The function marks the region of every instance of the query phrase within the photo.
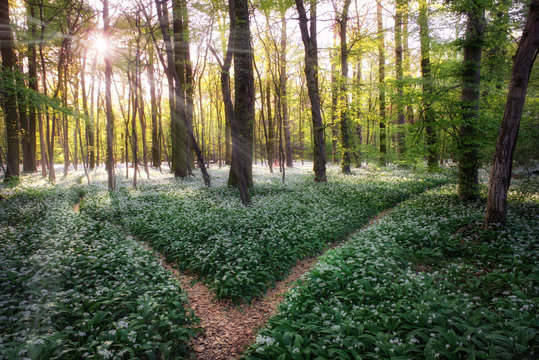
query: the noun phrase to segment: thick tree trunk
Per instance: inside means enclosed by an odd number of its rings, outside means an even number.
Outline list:
[[[492,166],[490,179],[486,213],[483,223],[483,228],[487,229],[496,224],[505,226],[507,214],[507,192],[510,184],[513,156],[516,144],[521,117],[531,70],[538,53],[539,43],[539,0],[533,0],[530,4],[529,10],[522,36],[520,40],[514,60],[513,67],[505,109],[504,115],[501,123]]]
[[[477,121],[479,109],[480,67],[481,62],[482,42],[484,27],[484,10],[479,4],[475,4],[468,11],[467,16],[468,16],[463,59],[462,109],[462,124],[459,130],[459,158],[458,191],[460,197],[466,201],[476,200],[479,196],[478,187],[478,158]]]
[[[422,82],[423,92],[422,104],[423,106],[423,122],[425,127],[427,151],[427,163],[429,170],[434,170],[437,166],[437,151],[436,146],[437,140],[436,133],[434,129],[434,114],[431,102],[433,88],[431,75],[430,54],[430,44],[428,20],[428,10],[426,0],[419,0],[419,15],[418,20],[420,28],[421,63]]]
[[[351,0],[345,0],[339,23],[340,43],[341,65],[341,84],[340,88],[341,106],[342,106],[340,118],[341,128],[342,150],[342,159],[341,168],[343,173],[347,174],[351,174],[350,165],[351,138],[350,131],[350,115],[348,99],[348,89],[347,85],[348,81],[348,56],[347,33],[348,14]]]
[[[7,166],[4,178],[4,181],[9,181],[20,174],[19,165],[19,151],[18,122],[16,90],[16,79],[14,74],[16,65],[14,50],[14,42],[11,28],[9,10],[9,0],[0,0],[0,27],[3,29],[0,32],[0,52],[2,56],[2,69],[5,76],[2,80],[4,90],[5,115],[5,119],[7,143]]]
[[[378,51],[379,84],[379,142],[379,166],[386,166],[386,151],[387,153],[386,144],[386,110],[385,87],[385,56],[384,33],[382,17],[382,9],[381,0],[377,0],[377,27],[378,35],[377,35]]]
[[[107,149],[106,154],[106,166],[108,177],[108,186],[109,190],[115,189],[116,185],[114,174],[114,154],[113,150],[114,130],[114,120],[112,107],[111,90],[112,67],[110,58],[108,54],[105,54],[104,60],[105,64],[105,78],[106,86],[105,91],[106,113],[107,124],[106,127]],[[103,13],[104,33],[106,37],[110,35],[108,0],[103,0]]]
[[[188,161],[186,125],[187,121],[186,116],[185,73],[185,61],[184,63],[185,53],[183,35],[184,30],[181,9],[181,5],[179,0],[173,0],[173,32],[174,66],[177,76],[174,76],[175,80],[174,92],[175,96],[175,108],[174,115],[171,119],[172,159],[173,172],[175,176],[184,178],[188,176]],[[168,17],[165,4],[163,8],[163,16],[166,22]]]
[[[326,182],[326,162],[324,138],[324,128],[321,115],[319,90],[318,81],[318,58],[316,22],[316,0],[310,0],[311,9],[310,14],[310,28],[308,28],[309,21],[306,14],[303,0],[295,0],[299,16],[299,21],[302,39],[305,49],[305,72],[308,92],[311,104],[313,132],[313,148],[315,181],[320,182]]]
[[[248,4],[248,0],[236,0],[234,8],[235,15],[234,48],[234,85],[235,89],[234,118],[236,124],[231,123],[231,129],[233,148],[236,146],[237,150],[235,154],[233,149],[231,170],[229,176],[228,182],[229,186],[241,186],[240,183],[244,181],[247,187],[253,187],[252,170],[253,144],[253,126],[255,118],[255,113],[254,109],[255,97],[253,66],[253,52],[251,46],[250,24]],[[238,157],[234,160],[235,155]]]

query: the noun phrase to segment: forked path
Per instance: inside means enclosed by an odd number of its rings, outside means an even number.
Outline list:
[[[196,359],[205,360],[221,360],[238,358],[247,347],[252,344],[258,331],[276,311],[279,304],[283,301],[285,293],[292,288],[299,278],[314,267],[323,254],[316,257],[306,258],[293,267],[286,279],[278,282],[261,298],[249,304],[238,305],[226,300],[216,300],[215,294],[193,276],[181,273],[172,264],[165,262],[161,255],[160,260],[163,266],[176,275],[181,284],[182,290],[186,292],[191,306],[197,317],[201,320],[200,325],[203,329],[192,341],[192,345]],[[332,244],[326,251],[341,245],[353,235],[373,225],[384,215],[394,209],[389,209],[380,213],[359,230],[348,236],[346,240]]]

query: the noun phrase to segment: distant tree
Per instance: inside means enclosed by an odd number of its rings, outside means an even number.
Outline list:
[[[483,222],[483,228],[487,229],[495,224],[505,226],[507,214],[507,193],[510,183],[513,157],[521,118],[531,71],[539,50],[539,0],[533,0],[530,4],[527,18],[522,35],[514,59],[513,67],[505,109],[500,128],[490,176],[486,215]]]
[[[2,91],[4,98],[4,115],[6,127],[7,147],[7,166],[4,181],[9,181],[19,175],[19,141],[18,134],[19,120],[17,110],[17,101],[16,92],[17,82],[15,74],[16,68],[16,60],[14,52],[14,43],[10,20],[9,5],[9,0],[0,0],[0,52],[2,56],[1,72],[2,78]]]
[[[320,182],[326,182],[326,162],[324,138],[324,128],[321,115],[318,79],[318,56],[317,41],[316,18],[316,0],[310,0],[310,21],[307,17],[303,0],[295,0],[299,16],[299,21],[302,39],[305,49],[305,72],[307,84],[307,88],[311,104],[313,130],[314,150],[313,148],[314,163],[315,181]]]

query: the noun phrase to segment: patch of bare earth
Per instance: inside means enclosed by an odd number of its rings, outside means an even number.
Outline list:
[[[166,262],[163,256],[157,253],[162,265],[176,276],[181,284],[182,290],[187,293],[190,305],[197,317],[201,320],[200,325],[203,330],[193,339],[191,344],[194,351],[194,358],[201,360],[222,360],[239,358],[243,351],[254,342],[257,332],[276,311],[278,306],[284,300],[284,294],[290,290],[297,282],[301,276],[313,268],[323,254],[318,256],[304,259],[292,268],[286,279],[278,282],[263,297],[248,304],[235,304],[227,300],[219,300],[215,298],[215,294],[194,276],[180,272],[171,264]],[[370,220],[368,224],[349,236],[343,241],[333,243],[324,251],[340,246],[353,235],[373,225],[383,216],[393,210],[389,208]]]

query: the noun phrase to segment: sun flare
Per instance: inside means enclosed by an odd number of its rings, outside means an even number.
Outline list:
[[[103,55],[110,51],[110,41],[102,34],[96,34],[92,41],[93,41],[93,47],[98,55]]]

